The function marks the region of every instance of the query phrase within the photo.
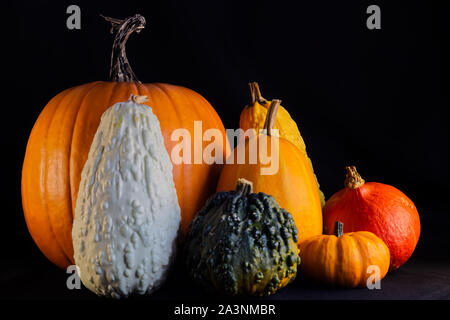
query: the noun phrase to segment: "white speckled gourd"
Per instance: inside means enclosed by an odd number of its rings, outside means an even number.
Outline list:
[[[89,155],[83,170],[75,210],[75,217],[72,232],[75,262],[79,268],[81,280],[86,287],[98,295],[120,298],[133,294],[141,294],[150,293],[160,286],[165,279],[176,250],[176,240],[180,226],[181,216],[172,174],[172,164],[165,148],[159,122],[149,106],[141,104],[146,101],[146,96],[131,96],[129,101],[115,104],[104,112],[90,149]]]

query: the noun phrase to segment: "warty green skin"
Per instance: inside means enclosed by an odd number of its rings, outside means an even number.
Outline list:
[[[271,196],[263,193],[253,193],[245,195],[237,191],[219,192],[210,198],[191,223],[186,240],[184,253],[188,272],[193,279],[209,291],[218,291],[223,294],[232,295],[246,295],[263,296],[273,294],[281,287],[287,284],[286,278],[294,279],[300,262],[297,245],[297,229],[291,214],[279,206],[275,199]]]

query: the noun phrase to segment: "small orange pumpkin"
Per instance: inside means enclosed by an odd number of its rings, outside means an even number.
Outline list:
[[[343,234],[343,223],[335,222],[335,235],[321,235],[309,238],[301,242],[299,246],[301,262],[300,268],[302,273],[306,276],[316,281],[336,286],[353,288],[366,286],[368,278],[375,273],[378,266],[380,280],[386,275],[389,269],[390,259],[390,253],[386,244],[373,233],[365,231],[354,232]]]
[[[216,111],[201,95],[187,88],[163,83],[143,84],[137,79],[125,55],[125,44],[131,34],[145,28],[145,19],[140,14],[123,20],[104,18],[112,24],[112,30],[116,30],[111,61],[110,82],[98,81],[68,89],[58,94],[46,105],[36,122],[29,137],[22,173],[22,199],[24,214],[29,231],[37,245],[47,258],[60,267],[64,268],[73,263],[73,251],[71,234],[74,208],[76,202],[81,173],[102,114],[109,107],[117,102],[128,100],[131,94],[144,95],[149,98],[149,104],[159,119],[166,148],[169,154],[178,141],[171,141],[170,136],[174,129],[183,128],[187,129],[193,138],[195,120],[202,121],[202,130],[213,128],[220,130],[226,139],[225,129]],[[205,201],[214,191],[220,173],[221,165],[217,164],[173,164],[173,175],[182,215],[182,226],[185,233],[196,211],[201,208]],[[209,143],[203,141],[203,149]],[[191,148],[195,142],[191,139]]]
[[[262,192],[272,195],[282,207],[292,214],[298,230],[298,242],[310,236],[322,234],[322,214],[318,188],[311,166],[302,151],[289,141],[275,136],[271,137],[271,132],[276,116],[280,100],[274,99],[269,107],[264,128],[268,134],[260,134],[240,142],[245,149],[245,155],[249,155],[250,144],[268,145],[268,154],[271,154],[272,139],[278,139],[279,153],[278,171],[274,174],[262,175],[261,169],[267,167],[259,160],[253,164],[248,161],[238,164],[237,151],[230,155],[235,157],[234,162],[228,159],[222,170],[216,191],[226,191],[233,190],[239,178],[243,178],[253,182],[254,193]],[[240,145],[236,147],[238,151]]]

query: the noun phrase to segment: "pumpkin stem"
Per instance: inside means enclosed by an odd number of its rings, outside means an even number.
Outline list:
[[[255,104],[257,102],[261,104],[267,101],[263,98],[261,94],[259,86],[257,82],[250,82],[249,85],[250,92],[251,98],[251,102],[249,106],[251,106]]]
[[[273,99],[267,112],[267,113],[264,126],[264,130],[265,130],[267,135],[271,137],[271,131],[275,123],[276,119],[277,112],[280,104],[281,104],[281,100],[277,99]]]
[[[243,178],[239,178],[237,181],[236,187],[235,190],[243,195],[247,195],[253,192],[253,183],[250,181]]]
[[[138,104],[144,104],[144,103],[149,101],[148,97],[145,95],[139,95],[131,94],[129,100],[130,101],[131,101]]]
[[[346,166],[346,176],[345,181],[344,183],[345,187],[352,189],[356,189],[362,186],[365,182],[365,180],[361,177],[357,171],[355,166]]]
[[[146,22],[145,18],[138,14],[136,14],[123,20],[102,16],[107,21],[111,23],[111,34],[115,32],[115,36],[112,48],[110,71],[110,80],[117,82],[135,82],[140,83],[130,66],[130,65],[126,56],[125,47],[127,41],[130,35],[134,32],[138,33],[145,28]]]
[[[344,224],[342,222],[338,221],[335,222],[334,230],[334,234],[336,237],[340,237],[344,234],[343,229]]]

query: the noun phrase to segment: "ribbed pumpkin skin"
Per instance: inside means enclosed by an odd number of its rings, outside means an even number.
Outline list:
[[[380,279],[384,277],[388,271],[389,267],[390,255],[389,250],[385,243],[371,232],[361,231],[359,232],[347,233],[339,237],[332,235],[321,235],[309,238],[300,243],[301,271],[304,275],[316,281],[335,286],[352,288],[355,287],[363,287],[367,285],[367,280],[371,273],[367,274],[367,267],[374,264],[380,268]]]
[[[313,170],[313,164],[307,154],[306,146],[295,121],[291,117],[287,110],[281,106],[279,107],[273,129],[278,129],[280,137],[289,141],[297,147],[304,155],[312,170]],[[239,126],[245,131],[252,128],[259,132],[259,130],[264,128],[265,119],[270,105],[270,101],[265,100],[260,103],[257,100],[252,106],[247,106],[241,111]],[[314,175],[318,188],[321,205],[323,207],[325,203],[325,196],[321,190],[316,176]]]
[[[272,195],[282,207],[292,214],[298,230],[298,242],[308,237],[322,234],[323,225],[322,222],[322,213],[317,184],[312,169],[303,153],[295,146],[285,139],[279,138],[279,169],[277,173],[273,175],[261,175],[261,167],[267,167],[261,163],[249,164],[247,160],[245,164],[237,164],[236,157],[233,165],[227,161],[222,170],[217,187],[217,191],[226,191],[233,190],[237,180],[243,178],[253,182],[253,189],[255,193],[260,192]],[[265,135],[258,136],[251,139],[263,139],[262,144],[269,146],[268,154],[271,154],[270,147],[272,137]],[[245,153],[248,161],[250,140],[246,140]]]
[[[191,147],[194,142],[194,120],[201,120],[203,131],[209,128],[218,128],[226,138],[222,122],[213,108],[201,95],[187,88],[166,84],[144,84],[121,82],[102,82],[98,81],[68,89],[55,96],[42,111],[31,132],[26,151],[22,173],[22,202],[27,226],[35,242],[48,259],[60,267],[64,268],[73,263],[73,251],[71,234],[73,215],[82,169],[87,158],[91,143],[100,122],[101,116],[106,109],[117,102],[128,100],[131,94],[146,95],[149,99],[148,105],[152,107],[160,122],[167,151],[171,154],[172,147],[179,142],[170,142],[170,135],[174,129],[187,128],[191,134]],[[182,226],[185,233],[196,211],[214,191],[221,168],[218,164],[210,165],[203,163],[174,165],[173,173],[178,199],[182,212]],[[203,148],[210,143],[204,141]]]

